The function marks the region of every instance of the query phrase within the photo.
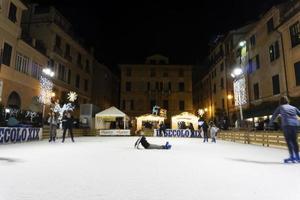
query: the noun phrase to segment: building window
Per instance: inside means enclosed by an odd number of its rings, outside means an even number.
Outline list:
[[[76,76],[76,83],[75,84],[76,88],[78,88],[79,90],[80,86],[80,76],[78,73]]]
[[[14,23],[16,23],[17,19],[16,15],[17,17],[17,7],[12,3],[10,3],[9,14],[8,16],[9,20],[13,22]]]
[[[150,82],[147,82],[147,91],[150,91],[151,87],[151,86]]]
[[[220,71],[223,71],[224,69],[224,63],[221,63],[220,67]]]
[[[156,75],[155,67],[154,69],[153,67],[150,71],[150,77],[155,77]]]
[[[131,68],[127,68],[126,71],[126,75],[127,77],[131,77],[132,73],[132,72]]]
[[[271,62],[279,58],[280,56],[279,47],[279,43],[277,40],[276,42],[272,44],[269,48],[269,52],[270,60]]]
[[[300,62],[298,62],[294,64],[295,75],[296,85],[296,86],[300,86]]]
[[[126,91],[129,92],[131,91],[131,82],[126,82]]]
[[[65,56],[66,58],[70,58],[70,45],[68,44],[66,44],[65,51]]]
[[[221,78],[221,88],[223,91],[224,87],[224,80],[225,79]]]
[[[124,99],[122,102],[122,107],[124,111],[126,107],[126,101]]]
[[[89,60],[86,60],[86,68],[85,69],[86,73],[89,73],[90,71],[90,64]]]
[[[253,87],[254,89],[254,98],[255,100],[259,99],[259,85],[257,82],[256,85],[255,83]]]
[[[259,69],[260,67],[260,62],[259,55],[256,55],[256,69]]]
[[[68,73],[68,84],[72,83],[71,82],[71,70],[69,68]]]
[[[8,45],[10,44],[4,43],[3,55],[3,59],[2,60],[4,65],[10,66],[11,61],[12,47],[13,46]]]
[[[16,67],[15,69],[20,72],[27,74],[28,74],[29,58],[25,56],[20,54],[21,53],[17,53],[16,60]]]
[[[279,75],[276,75],[272,77],[273,92],[273,95],[280,94],[280,88]]]
[[[270,33],[274,31],[274,23],[273,18],[272,18],[268,20],[267,25],[267,29],[268,33]]]
[[[163,72],[163,77],[168,77],[168,72]]]
[[[225,109],[225,101],[223,97],[222,100],[222,109]]]
[[[55,42],[55,47],[59,49],[61,48],[61,40],[60,36],[56,35]]]
[[[185,88],[184,82],[180,82],[178,86],[179,86],[179,92],[184,92]]]
[[[134,110],[134,100],[131,100],[130,102],[130,106],[131,110]]]
[[[184,111],[185,109],[185,102],[183,101],[179,101],[179,109],[180,111]]]
[[[62,81],[66,81],[66,69],[64,65],[60,64],[59,63],[58,77],[58,79]]]
[[[254,35],[253,34],[250,38],[250,43],[251,47],[254,47],[256,43],[256,36]]]
[[[170,92],[172,90],[172,86],[171,82],[168,82],[168,88]]]
[[[156,101],[155,100],[151,100],[150,103],[150,109],[151,111],[156,104]]]
[[[252,59],[249,59],[248,69],[248,73],[251,74],[253,71],[253,63]]]
[[[298,45],[299,43],[300,45],[300,23],[298,22],[294,24],[290,27],[290,31],[291,43],[292,47],[294,47]]]
[[[34,77],[36,79],[40,79],[41,73],[42,71],[41,66],[34,62],[32,63],[31,76]]]
[[[178,74],[179,77],[184,77],[184,70],[183,69],[179,69]]]
[[[87,92],[89,89],[89,83],[87,79],[85,79],[84,86],[85,91]]]
[[[163,89],[163,82],[160,82],[160,91],[164,90]]]
[[[78,53],[77,58],[77,63],[81,68],[82,66],[82,57],[80,53]]]
[[[215,95],[216,91],[216,84],[214,84],[213,88],[213,92]]]
[[[169,104],[168,100],[163,100],[163,108],[167,110],[168,110],[169,106]]]

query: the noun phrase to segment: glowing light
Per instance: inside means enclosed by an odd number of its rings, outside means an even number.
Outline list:
[[[53,92],[52,91],[51,97],[55,97],[57,95]]]
[[[240,47],[244,47],[246,45],[246,41],[240,41],[239,45]]]
[[[76,92],[72,92],[72,91],[68,93],[68,100],[71,102],[77,101],[76,100],[78,96]]]
[[[227,97],[229,100],[233,99],[233,97],[230,93]]]
[[[40,89],[39,102],[45,105],[50,105],[51,103],[51,98],[53,93],[52,88],[53,90],[53,85],[52,81],[51,81],[45,77],[41,76],[40,79]]]
[[[69,111],[73,111],[75,108],[75,106],[70,103],[66,104],[65,104],[61,107],[59,103],[57,101],[52,109],[51,107],[51,109],[52,111],[59,114],[58,120],[61,121],[63,116],[64,112]]]
[[[54,72],[49,68],[45,68],[42,70],[45,75],[52,77],[54,77]]]
[[[205,108],[204,111],[207,112],[208,112],[208,108]]]
[[[10,109],[6,108],[5,111],[5,113],[10,113]]]
[[[202,116],[203,116],[203,115],[205,112],[205,110],[201,109],[199,109],[198,112],[199,115]]]
[[[234,92],[235,106],[238,106],[243,105],[247,103],[247,99],[246,86],[246,81],[244,76],[243,78],[239,78],[241,79],[235,81],[234,84]]]

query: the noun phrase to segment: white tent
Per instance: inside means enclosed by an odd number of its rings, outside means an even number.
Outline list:
[[[143,116],[136,117],[137,123],[137,130],[140,130],[142,127],[142,122],[147,122],[145,121],[152,122],[158,122],[159,125],[162,121],[163,123],[165,118],[160,116],[149,114],[144,114],[146,115],[141,115]]]
[[[172,129],[178,129],[178,122],[185,122],[186,124],[191,123],[192,123],[195,130],[198,130],[198,117],[192,114],[187,112],[184,112],[180,114],[172,117],[171,122],[172,120]]]
[[[126,119],[128,118],[126,114],[119,110],[115,107],[112,107],[96,114],[95,119],[96,120],[95,124],[96,129],[109,129],[109,127],[110,123],[106,123],[109,122],[116,121],[116,118],[119,117],[123,118],[124,120],[124,128],[125,130]]]

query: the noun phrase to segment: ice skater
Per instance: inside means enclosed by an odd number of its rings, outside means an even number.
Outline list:
[[[298,122],[297,116],[300,116],[300,112],[296,107],[292,106],[289,104],[289,100],[287,96],[282,96],[280,99],[279,104],[280,104],[274,112],[270,121],[270,126],[273,126],[273,122],[277,117],[280,113],[281,119],[281,125],[288,148],[290,156],[289,158],[285,159],[284,160],[285,163],[293,162],[299,162],[300,164],[299,152],[299,148],[297,140],[298,140],[298,133],[297,133],[299,125],[299,120]]]
[[[74,142],[73,131],[72,133],[73,125],[73,120],[70,113],[68,112],[66,113],[65,114],[62,120],[63,130],[63,136],[62,143],[64,143],[65,139],[66,132],[68,129],[71,137],[72,142]]]
[[[58,123],[58,118],[56,113],[55,112],[51,112],[50,115],[49,119],[48,120],[49,126],[50,124],[50,129],[49,142],[53,142],[51,141],[55,142],[56,134],[57,127]]]
[[[141,136],[135,143],[134,147],[138,149],[139,149],[139,145],[141,144],[145,149],[169,149],[171,148],[171,144],[170,146],[169,142],[165,142],[167,143],[164,145],[159,145],[147,143],[149,142],[147,141],[145,136],[144,136],[143,132],[141,132]]]
[[[215,123],[211,121],[209,124],[209,128],[207,129],[210,131],[208,131],[210,134],[212,140],[210,141],[216,143],[216,136],[219,130],[219,128],[214,124]]]
[[[198,124],[201,129],[202,129],[203,135],[204,141],[203,139],[204,144],[206,142],[208,142],[208,126],[205,120],[201,121],[199,121]]]

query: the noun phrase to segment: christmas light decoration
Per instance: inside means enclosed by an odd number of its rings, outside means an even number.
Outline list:
[[[78,96],[76,92],[72,92],[72,91],[68,93],[68,100],[71,102],[77,101],[76,100]]]
[[[234,94],[235,102],[235,106],[238,106],[243,105],[247,103],[247,99],[246,86],[246,82],[245,77],[243,77],[235,81],[234,82]]]
[[[53,90],[53,85],[52,81],[47,78],[43,76],[41,76],[40,79],[40,89],[39,102],[43,104],[44,105],[50,105],[51,103],[51,98],[53,93],[52,88]]]
[[[54,106],[51,110],[54,112],[59,114],[58,120],[61,121],[63,117],[64,112],[69,111],[73,111],[75,108],[75,106],[70,103],[65,104],[61,107],[59,103],[57,101]]]

